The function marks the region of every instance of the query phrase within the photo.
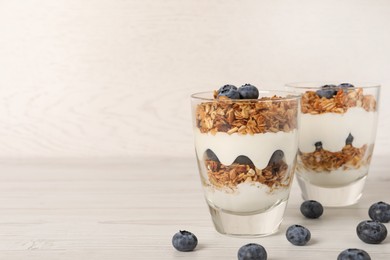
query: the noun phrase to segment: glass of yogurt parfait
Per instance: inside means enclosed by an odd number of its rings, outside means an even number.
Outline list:
[[[298,144],[298,129],[297,120],[300,95],[279,91],[259,91],[254,86],[247,84],[239,88],[227,84],[218,91],[198,93],[191,95],[194,136],[197,161],[204,194],[216,230],[223,234],[239,236],[265,236],[276,232],[281,224],[289,195],[295,167]],[[225,92],[226,88],[235,90]]]
[[[343,83],[339,84],[329,83],[293,83],[287,85],[287,90],[294,91],[302,94],[300,112],[300,123],[299,146],[297,160],[296,175],[304,199],[317,200],[325,206],[334,207],[348,206],[356,203],[360,199],[367,176],[375,142],[378,113],[378,102],[380,91],[380,86],[376,84],[357,84]]]

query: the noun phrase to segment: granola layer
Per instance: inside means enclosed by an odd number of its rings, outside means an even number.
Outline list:
[[[263,169],[259,169],[250,165],[235,163],[229,165],[225,165],[213,160],[205,160],[205,163],[209,180],[211,184],[218,188],[228,188],[235,189],[238,184],[246,182],[247,183],[255,183],[257,182],[268,186],[272,190],[281,187],[288,187],[290,184],[292,179],[288,171],[288,165],[282,161],[276,164],[272,164]]]
[[[324,97],[320,97],[315,91],[309,91],[305,92],[302,96],[301,103],[301,109],[302,113],[316,114],[329,113],[345,113],[349,108],[354,107],[361,107],[368,112],[375,111],[377,110],[377,103],[373,95],[363,95],[363,88],[356,88],[352,89],[347,90],[343,89],[338,90],[337,94],[332,97],[328,99]]]
[[[297,101],[274,96],[275,97],[264,97],[256,100],[240,101],[235,101],[230,99],[220,98],[210,102],[205,102],[198,105],[196,109],[196,125],[202,133],[210,133],[214,135],[218,132],[224,132],[230,134],[236,133],[241,134],[252,134],[272,132],[275,133],[280,131],[289,132],[297,128]]]
[[[302,153],[300,150],[298,153],[298,159],[297,164],[298,170],[302,169],[307,170],[313,172],[330,172],[334,170],[341,169],[345,170],[352,169],[357,169],[361,167],[369,164],[371,159],[373,147],[366,144],[359,148],[357,148],[350,144],[346,144],[341,151],[333,152],[327,151],[322,148],[316,149],[316,151],[309,153]]]

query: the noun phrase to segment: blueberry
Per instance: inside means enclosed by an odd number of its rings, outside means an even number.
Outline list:
[[[366,220],[359,223],[356,229],[357,234],[360,239],[364,242],[370,244],[378,244],[380,243],[386,238],[387,234],[387,230],[385,226],[381,223],[377,221],[370,220]]]
[[[374,220],[384,223],[388,223],[390,220],[390,205],[384,202],[380,201],[371,205],[368,212],[371,219]]]
[[[354,138],[350,133],[347,138],[345,143],[347,144],[345,145],[352,145]]]
[[[196,236],[192,233],[188,231],[182,230],[184,231],[180,231],[174,235],[172,239],[172,243],[173,247],[179,251],[184,252],[193,251],[197,245],[198,241]]]
[[[254,168],[254,163],[246,156],[241,155],[237,157],[233,163],[244,165],[248,165],[252,168]]]
[[[277,164],[278,164],[283,161],[284,157],[284,152],[281,150],[276,150],[272,155],[269,161],[268,165]]]
[[[301,204],[300,210],[303,215],[308,218],[312,219],[319,218],[323,213],[323,206],[318,202],[314,200],[307,200]]]
[[[205,151],[204,158],[204,159],[209,160],[216,161],[214,162],[219,162],[219,160],[215,153],[210,149],[208,149]]]
[[[237,87],[233,85],[227,84],[225,85],[219,88],[221,89],[218,90],[218,94],[222,92],[225,92],[230,90],[231,89],[237,90]]]
[[[238,251],[238,260],[266,260],[267,258],[267,253],[264,247],[258,244],[254,243],[250,243],[240,247],[240,249]]]
[[[322,144],[322,142],[318,141],[320,142],[316,142],[315,145],[314,143],[316,150],[320,150],[323,149]]]
[[[239,99],[240,97],[240,95],[237,89],[238,88],[233,85],[223,85],[218,91],[218,96],[225,96],[232,99]]]
[[[355,86],[349,83],[342,83],[338,85],[338,88],[343,90],[344,93],[347,93],[349,89],[355,88],[353,87]]]
[[[254,86],[250,84],[244,84],[246,85],[242,85],[238,90],[241,99],[257,99],[259,95],[259,93],[258,89]]]
[[[286,236],[287,240],[293,244],[293,245],[302,246],[306,244],[310,239],[311,238],[311,234],[309,230],[306,228],[300,225],[293,225],[289,227],[286,232]]]
[[[337,86],[335,85],[325,85],[321,87],[321,89],[316,91],[316,94],[320,97],[324,97],[328,99],[332,98],[333,96],[337,94]]]
[[[340,88],[354,88],[354,85],[353,85],[349,83],[342,83],[337,86]]]
[[[350,248],[343,251],[338,255],[337,260],[371,260],[371,258],[367,252],[363,250],[354,248]]]

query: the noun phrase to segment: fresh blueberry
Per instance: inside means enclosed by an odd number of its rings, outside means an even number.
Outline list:
[[[370,220],[366,220],[359,223],[356,229],[357,234],[360,239],[364,242],[370,244],[378,244],[380,243],[386,238],[387,234],[387,230],[385,226],[381,223],[377,221]]]
[[[238,88],[233,85],[223,85],[218,91],[218,96],[225,96],[232,99],[239,99],[240,97],[240,95],[237,89]]]
[[[312,219],[319,218],[323,213],[323,206],[318,202],[314,200],[307,200],[302,203],[300,209],[301,213],[306,217]]]
[[[350,133],[347,138],[345,143],[347,144],[345,145],[352,145],[354,138]]]
[[[338,85],[338,88],[343,90],[344,93],[347,93],[349,89],[355,88],[353,87],[355,86],[349,83],[342,83]]]
[[[320,142],[316,142],[315,145],[314,143],[316,150],[320,150],[324,147],[322,147],[322,142],[318,141]]]
[[[293,245],[302,246],[306,244],[311,238],[311,234],[309,230],[306,228],[300,225],[293,225],[289,227],[286,232],[286,236],[287,240],[293,244]]]
[[[206,150],[204,155],[205,159],[210,160],[217,162],[219,162],[219,160],[215,153],[210,149],[208,149]]]
[[[354,88],[354,85],[353,85],[349,83],[342,83],[337,86],[340,88]]]
[[[259,93],[258,89],[254,86],[250,84],[244,84],[246,85],[242,85],[238,90],[241,99],[257,99],[259,95]]]
[[[172,243],[173,247],[179,251],[184,252],[193,251],[197,245],[198,241],[196,236],[192,233],[188,231],[182,230],[184,231],[180,231],[174,235],[172,239]]]
[[[384,223],[388,223],[390,220],[390,205],[384,202],[380,201],[371,205],[369,209],[369,217],[373,220],[375,220]]]
[[[371,260],[371,258],[367,252],[363,250],[354,248],[350,248],[343,251],[338,255],[337,260]]]
[[[335,85],[325,85],[321,87],[321,89],[316,91],[316,94],[320,97],[324,97],[328,99],[332,98],[333,96],[337,94],[337,86]]]
[[[238,260],[266,260],[267,258],[267,253],[264,247],[258,244],[254,243],[250,243],[240,247],[240,249],[238,251]]]
[[[237,90],[237,87],[233,85],[229,84],[227,84],[221,87],[220,88],[217,93],[220,94],[218,93],[229,91],[231,89]]]
[[[277,164],[283,161],[284,157],[284,152],[281,150],[276,150],[272,155],[269,161],[268,165]]]
[[[254,168],[254,164],[247,156],[241,155],[237,157],[233,163],[244,165],[248,165],[252,168]]]

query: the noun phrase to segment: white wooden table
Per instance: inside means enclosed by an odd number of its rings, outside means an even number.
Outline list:
[[[271,260],[292,259],[336,259],[339,252],[346,248],[353,247],[364,249],[371,255],[372,259],[390,259],[390,235],[381,245],[368,245],[359,240],[355,232],[356,225],[362,220],[368,219],[367,209],[371,204],[380,200],[390,202],[390,163],[384,158],[375,157],[364,195],[358,204],[343,209],[333,208],[326,208],[323,216],[316,220],[307,220],[299,213],[299,206],[302,201],[295,182],[285,219],[278,234],[262,238],[235,238],[221,235],[214,230],[203,196],[194,158],[160,158],[130,159],[126,162],[116,161],[107,162],[100,160],[88,162],[29,162],[1,163],[0,186],[0,259],[127,259],[236,259],[237,250],[241,245],[251,242],[260,243],[265,247]],[[176,251],[171,245],[171,237],[180,229],[189,230],[197,235],[199,242],[198,246],[194,252],[184,253]],[[301,247],[293,246],[285,239],[284,232],[289,225],[297,223],[303,225],[311,230],[312,240],[307,246]],[[390,223],[385,225],[390,231]]]

